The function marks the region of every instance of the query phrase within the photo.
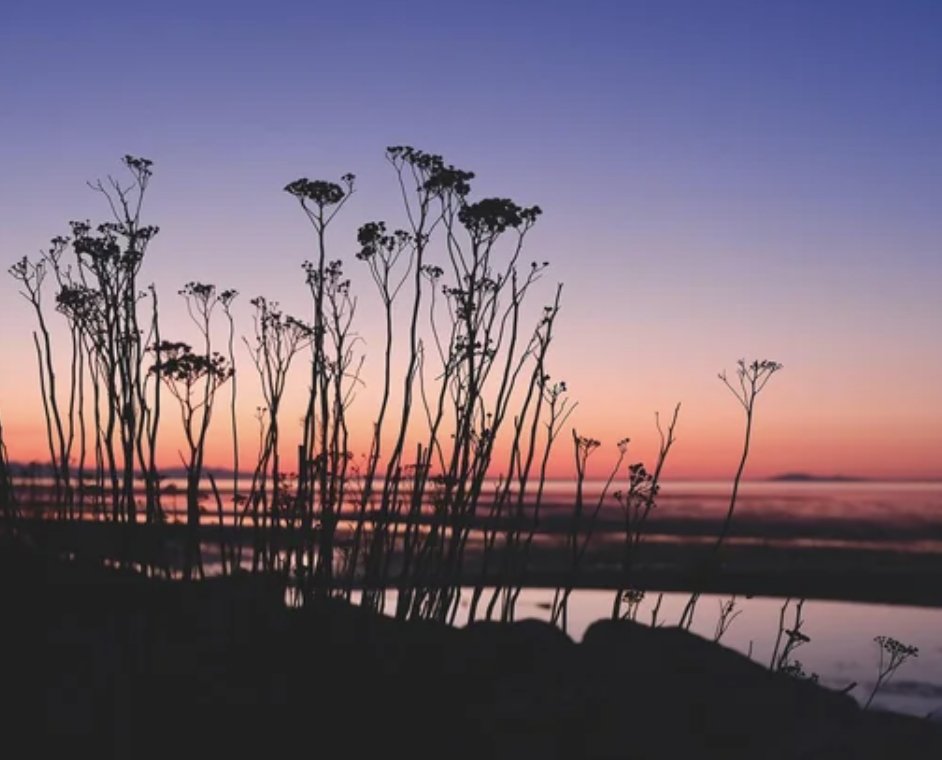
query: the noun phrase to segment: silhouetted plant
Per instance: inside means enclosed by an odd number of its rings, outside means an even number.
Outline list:
[[[12,536],[15,532],[18,514],[12,476],[6,447],[4,439],[2,422],[0,422],[0,508],[6,529]]]
[[[158,227],[141,224],[141,214],[145,193],[152,175],[152,161],[125,155],[124,163],[131,175],[131,183],[125,186],[110,176],[106,183],[99,181],[92,186],[105,197],[115,221],[101,224],[94,228],[83,222],[72,222],[73,247],[77,256],[83,280],[87,279],[98,292],[100,309],[95,321],[100,330],[92,339],[98,353],[108,399],[105,438],[113,491],[117,491],[113,513],[135,523],[134,475],[135,457],[147,473],[148,499],[155,498],[155,476],[149,469],[143,446],[151,440],[143,434],[147,418],[146,373],[143,358],[148,335],[141,329],[137,306],[141,295],[138,285],[138,276],[148,244],[158,232]],[[120,444],[120,461],[115,456],[111,439],[116,429]],[[114,472],[120,467],[120,489]],[[153,313],[151,329],[157,323]],[[160,393],[156,383],[154,393]]]
[[[521,306],[525,295],[546,265],[534,264],[521,274],[517,265],[525,236],[540,214],[538,207],[524,208],[506,199],[467,200],[473,174],[451,167],[440,156],[398,145],[386,151],[400,186],[408,227],[388,234],[385,222],[371,222],[360,227],[358,258],[366,264],[385,309],[385,340],[381,399],[364,468],[357,473],[354,527],[345,560],[345,595],[358,577],[363,586],[362,604],[378,610],[384,607],[385,591],[393,573],[400,591],[397,615],[451,619],[456,611],[467,543],[479,517],[485,482],[492,467],[494,446],[514,399],[522,394],[525,413],[515,417],[518,441],[529,427],[529,416],[542,407],[541,379],[546,375],[542,363],[559,303],[547,309],[529,341],[520,341]],[[334,558],[334,527],[346,490],[348,453],[344,411],[359,376],[350,347],[353,302],[339,264],[326,259],[324,229],[352,190],[351,176],[345,186],[301,180],[286,188],[301,200],[318,236],[318,260],[306,269],[315,304],[311,394],[303,459],[317,465],[319,537],[315,588],[327,590]],[[407,299],[399,409],[392,412],[395,300]],[[436,231],[441,235],[445,254],[444,267],[427,261]],[[432,389],[425,375],[430,352],[442,363]],[[510,257],[498,262],[498,241],[510,238]],[[415,461],[406,459],[410,436],[415,439]],[[519,462],[514,462],[513,477],[526,480]],[[530,390],[521,390],[516,381],[528,377]],[[428,342],[424,330],[424,306],[428,305]],[[504,509],[490,502],[492,513]]]
[[[235,324],[231,309],[232,304],[239,293],[231,288],[221,292],[218,298],[227,322],[227,351],[229,364],[233,369],[230,384],[230,406],[229,410],[233,457],[231,494],[232,508],[234,518],[233,525],[243,496],[240,491],[240,473],[239,438],[237,416],[237,374],[235,370]],[[241,567],[241,541],[236,541],[236,545],[230,548],[230,570],[234,571]],[[222,517],[220,513],[220,529],[222,532]],[[217,503],[221,503],[219,499],[217,493]],[[223,564],[225,570],[225,558]]]
[[[728,630],[732,623],[741,613],[741,609],[737,609],[736,599],[736,595],[732,595],[728,600],[719,602],[719,611],[718,618],[714,633],[713,641],[719,642]]]
[[[729,533],[741,482],[749,454],[756,399],[774,373],[782,369],[783,364],[768,360],[757,360],[747,363],[743,358],[737,361],[736,380],[735,384],[729,380],[725,371],[718,375],[720,379],[729,389],[743,408],[746,417],[743,446],[738,467],[735,474],[727,512],[711,554],[704,566],[703,572],[711,574],[716,572],[721,548]],[[695,589],[682,612],[679,626],[689,628],[692,622],[695,607],[701,591]],[[701,578],[697,582],[701,584],[707,579]]]
[[[659,593],[657,600],[655,604],[652,609],[651,618],[651,622],[650,624],[652,628],[658,626],[658,618],[663,600],[664,593]]]
[[[191,578],[194,568],[203,573],[199,540],[200,512],[199,508],[200,484],[203,471],[206,436],[208,432],[217,390],[232,377],[234,370],[226,358],[217,352],[211,352],[209,344],[209,321],[214,290],[213,286],[190,283],[184,292],[190,305],[199,315],[205,330],[205,353],[197,353],[186,343],[163,341],[152,348],[156,359],[151,371],[159,375],[179,404],[183,430],[188,449],[186,458],[181,455],[187,474],[187,537],[184,572],[186,578]],[[223,548],[223,563],[226,556]]]
[[[625,589],[617,592],[616,610],[615,619],[623,619],[636,621],[640,606],[645,597],[645,591],[637,589]]]
[[[543,212],[500,197],[471,199],[472,174],[411,146],[393,146],[385,152],[400,188],[406,221],[399,230],[375,220],[359,227],[356,258],[368,272],[384,310],[381,394],[361,467],[355,467],[346,413],[362,381],[356,324],[357,298],[342,261],[328,255],[327,229],[354,192],[353,174],[334,182],[303,178],[286,185],[315,230],[316,254],[302,266],[313,305],[310,323],[283,314],[276,302],[256,297],[253,335],[245,341],[261,385],[258,456],[246,494],[240,493],[240,444],[236,413],[234,292],[191,281],[181,292],[200,336],[197,347],[161,338],[156,290],[137,286],[144,252],[158,230],[141,222],[142,202],[153,171],[149,160],[125,156],[130,186],[109,178],[92,186],[106,198],[114,220],[98,225],[73,221],[70,238],[57,238],[35,263],[24,259],[11,269],[38,320],[35,340],[56,504],[67,516],[83,518],[87,493],[98,501],[91,511],[117,521],[138,522],[135,479],[143,477],[147,523],[163,522],[156,456],[163,387],[178,403],[186,443],[187,499],[185,578],[202,571],[200,505],[206,441],[218,389],[230,380],[229,413],[232,439],[234,535],[249,522],[253,533],[252,569],[292,573],[304,601],[362,587],[361,604],[383,611],[388,588],[398,589],[397,617],[454,621],[464,585],[472,585],[468,616],[512,620],[541,522],[550,453],[573,410],[564,382],[550,378],[549,352],[560,307],[561,285],[541,304],[530,305],[531,294],[549,264],[522,258],[525,239]],[[647,518],[656,504],[663,465],[674,441],[679,405],[665,432],[658,421],[660,445],[653,472],[636,462],[628,466],[626,486],[616,494],[626,522],[621,576],[612,615],[636,617],[642,597],[633,576]],[[575,493],[565,543],[568,575],[560,574],[550,618],[565,629],[569,598],[578,580],[610,490],[625,461],[628,439],[618,442],[618,458],[596,502],[585,497],[587,463],[600,442],[574,433]],[[295,358],[309,349],[309,386],[295,473],[283,468],[280,435],[282,401]],[[749,448],[755,398],[780,364],[740,361],[737,386],[721,376],[746,410],[745,446],[714,555],[727,538]],[[43,305],[43,280],[51,273],[57,283],[56,309],[66,319],[72,344],[68,394],[63,394]],[[215,498],[222,573],[241,567],[242,543],[227,547],[222,493],[211,473],[205,473]],[[212,348],[211,321],[218,307],[228,322],[227,357]],[[86,458],[94,460],[91,488],[86,488]],[[69,467],[78,452],[77,490]],[[149,319],[138,314],[142,300],[150,304]]]
[[[729,380],[725,372],[720,373],[719,377],[730,390],[742,406],[745,413],[746,419],[742,455],[733,482],[733,488],[726,516],[716,544],[718,548],[728,535],[732,520],[739,488],[749,453],[756,398],[774,373],[782,369],[782,364],[768,360],[756,360],[747,365],[741,358],[738,362],[736,386]]]
[[[564,395],[567,387],[563,382],[551,384],[547,368],[547,354],[551,343],[554,323],[559,310],[560,289],[557,288],[554,304],[546,307],[537,328],[512,375],[505,374],[503,382],[512,388],[518,384],[523,362],[532,356],[533,361],[524,396],[515,413],[511,435],[506,475],[498,479],[488,518],[492,528],[484,531],[480,575],[472,594],[469,617],[473,621],[485,583],[493,583],[491,598],[486,609],[486,618],[491,620],[502,594],[501,620],[512,620],[521,579],[526,571],[529,549],[538,523],[546,477],[546,463],[559,432],[574,407]],[[512,308],[518,313],[523,291],[518,294],[515,287],[511,300]],[[492,578],[488,575],[492,559],[498,563],[497,575]],[[512,342],[516,341],[518,316],[515,312]],[[540,423],[545,420],[546,435],[540,443]],[[533,467],[541,448],[540,469],[534,474]],[[541,267],[531,266],[530,277],[536,277]],[[503,536],[503,544],[498,551],[495,545],[499,536]],[[535,480],[535,494],[531,495]],[[528,508],[533,514],[528,518]]]
[[[230,397],[230,426],[234,439],[237,431],[235,417],[235,381],[234,326],[230,306],[237,293],[232,290],[217,291],[216,285],[190,281],[178,293],[184,298],[188,315],[198,331],[201,345],[201,354],[207,366],[214,366],[216,370],[225,374],[222,382],[229,381],[233,384]],[[203,378],[200,430],[197,439],[199,451],[189,457],[196,466],[194,489],[198,489],[202,477],[205,440],[219,383],[220,377],[207,374]],[[227,319],[229,329],[228,344],[228,356],[224,361],[220,354],[212,350],[212,330],[213,314],[218,309],[222,309]],[[210,481],[217,508],[221,572],[226,575],[229,557],[223,531],[224,513],[223,502],[214,478],[210,473]],[[234,440],[234,472],[233,495],[238,494],[238,444]],[[159,373],[165,369],[157,365],[152,370]]]
[[[447,616],[441,588],[427,594],[421,589],[416,597],[410,589],[415,574],[435,573],[430,566],[441,561],[443,554],[437,547],[442,526],[437,523],[446,517],[450,476],[447,472],[438,436],[444,413],[445,397],[455,370],[454,358],[447,356],[436,328],[435,293],[444,269],[426,262],[433,231],[443,223],[447,229],[446,238],[450,243],[457,209],[464,206],[473,175],[446,164],[442,158],[404,145],[387,148],[386,157],[396,174],[408,221],[407,237],[401,237],[409,252],[407,272],[411,274],[411,298],[407,330],[406,365],[402,380],[401,409],[395,422],[393,444],[384,466],[385,478],[365,559],[366,603],[380,610],[384,603],[384,577],[397,539],[396,513],[407,507],[414,524],[406,524],[402,536],[403,558],[399,575],[400,596],[396,615],[420,614],[422,609],[441,618]],[[427,296],[430,300],[430,317],[433,336],[443,365],[437,409],[433,413],[424,398],[429,427],[426,440],[417,447],[417,458],[410,469],[404,460],[406,439],[414,420],[416,389],[424,357],[424,346],[420,331],[421,309]],[[418,518],[422,510],[422,500],[431,470],[431,458],[437,454],[441,469],[437,482],[444,487],[437,502],[438,519],[433,521],[423,545],[419,544]],[[413,495],[406,506],[399,498],[401,479],[408,468],[413,476]],[[372,457],[376,458],[366,474],[369,481],[375,472],[382,433],[382,420],[377,418]],[[367,232],[361,254],[368,252],[375,239]],[[451,324],[449,341],[456,339],[456,321]],[[452,292],[446,287],[442,292],[448,297]],[[388,313],[391,304],[383,303]],[[454,441],[461,439],[456,431]]]
[[[292,362],[299,352],[311,345],[315,331],[310,325],[282,312],[277,303],[257,296],[249,302],[255,307],[253,342],[245,341],[258,374],[266,407],[259,407],[260,437],[259,457],[254,470],[248,498],[242,513],[251,512],[255,538],[252,565],[254,571],[262,567],[269,570],[274,568],[276,557],[275,541],[280,534],[283,507],[286,501],[281,482],[282,473],[280,445],[280,408]],[[269,531],[268,541],[264,534],[266,527]]]
[[[537,484],[531,511],[532,515],[528,526],[516,534],[511,555],[511,576],[513,580],[509,596],[504,605],[501,617],[512,621],[516,604],[522,591],[528,565],[530,552],[540,520],[550,454],[556,439],[577,405],[568,397],[566,383],[561,381],[550,383],[549,374],[540,378],[541,404],[545,404],[545,436],[539,468],[536,478]],[[535,448],[540,417],[535,415],[531,424],[526,460],[527,466],[525,471],[529,472]],[[526,480],[523,480],[517,499],[519,513],[525,508]]]
[[[140,221],[144,198],[153,171],[149,160],[125,155],[123,162],[131,177],[129,184],[111,178],[90,185],[107,200],[113,219],[93,227],[90,222],[72,222],[70,237],[56,237],[35,263],[24,258],[10,269],[34,310],[38,326],[34,339],[40,371],[40,389],[46,421],[47,438],[54,475],[54,497],[61,514],[82,517],[88,494],[99,501],[107,492],[111,519],[137,522],[135,489],[136,465],[144,477],[146,506],[145,519],[149,522],[161,519],[154,450],[159,419],[159,382],[148,389],[148,374],[144,360],[144,348],[158,336],[155,292],[148,291],[153,298],[149,328],[138,315],[138,303],[149,294],[139,291],[138,278],[145,251],[159,230]],[[70,338],[69,387],[66,397],[60,393],[49,327],[42,307],[43,282],[51,272],[56,282],[56,310],[66,318]],[[94,472],[90,486],[85,470],[90,443],[94,458]],[[73,484],[70,461],[78,446],[77,489]],[[75,259],[68,263],[64,255],[71,249]],[[86,385],[92,387],[92,399],[86,399]],[[86,415],[91,410],[94,421],[90,427]],[[94,511],[105,514],[100,500]]]
[[[360,227],[357,236],[360,249],[356,255],[357,259],[366,263],[383,305],[384,337],[383,354],[382,389],[377,415],[373,424],[369,453],[360,479],[361,485],[356,502],[357,514],[349,551],[346,558],[346,595],[348,599],[359,565],[367,510],[373,499],[374,485],[382,451],[384,430],[388,412],[392,385],[393,319],[393,305],[406,284],[415,259],[414,236],[402,229],[387,234],[385,222],[367,222]]]
[[[784,664],[779,668],[779,672],[797,679],[808,680],[815,683],[819,682],[819,675],[813,672],[809,674],[805,670],[801,661],[795,659]]]
[[[809,678],[816,681],[819,677],[813,673],[809,676],[804,671],[800,662],[792,658],[793,652],[799,647],[811,641],[809,636],[803,632],[804,620],[802,614],[805,600],[801,599],[796,602],[794,609],[794,615],[791,627],[786,627],[785,618],[792,599],[787,598],[780,609],[778,623],[778,628],[770,662],[770,669],[779,671],[800,678]]]
[[[666,432],[662,427],[659,414],[655,413],[655,421],[659,436],[659,447],[654,471],[649,473],[640,461],[629,466],[627,488],[616,492],[613,496],[621,506],[624,518],[624,534],[621,587],[615,593],[612,615],[615,620],[622,616],[620,609],[623,601],[630,600],[632,572],[639,553],[647,520],[656,503],[660,488],[661,476],[669,453],[676,439],[675,432],[681,404],[676,404]],[[633,604],[632,614],[637,615],[637,604]]]
[[[21,284],[20,294],[33,306],[39,331],[32,334],[37,357],[41,397],[44,411],[47,442],[54,477],[54,496],[57,507],[63,511],[71,503],[71,488],[69,467],[71,435],[67,434],[59,401],[50,330],[46,320],[42,302],[43,286],[49,270],[58,268],[60,259],[68,243],[65,238],[56,237],[52,241],[49,249],[41,253],[40,258],[34,262],[24,256],[9,269],[10,275]],[[75,361],[73,352],[73,367]]]
[[[900,666],[908,659],[918,657],[918,647],[905,644],[891,637],[881,635],[875,637],[874,642],[879,646],[879,658],[877,679],[863,709],[868,709],[878,691],[885,685]]]
[[[341,262],[328,260],[326,242],[327,227],[353,193],[355,175],[345,174],[340,183],[302,178],[287,185],[284,190],[294,196],[314,228],[317,241],[317,257],[303,264],[307,283],[314,302],[310,345],[312,349],[308,403],[303,425],[303,439],[300,452],[298,498],[302,502],[307,536],[312,537],[316,511],[319,517],[319,544],[315,555],[313,543],[307,544],[307,563],[298,562],[298,568],[313,567],[317,591],[325,596],[331,588],[334,557],[334,537],[340,508],[344,498],[347,461],[345,411],[349,397],[344,386],[351,358],[347,341],[355,306],[349,295],[349,281],[343,279]]]
[[[592,438],[580,436],[573,429],[574,456],[576,468],[576,491],[571,526],[567,541],[570,556],[569,583],[564,587],[557,587],[551,610],[550,620],[565,632],[568,625],[568,602],[574,587],[575,579],[580,570],[595,529],[597,518],[611,486],[626,456],[629,439],[625,438],[617,442],[618,456],[616,462],[599,495],[592,512],[586,517],[584,503],[584,486],[588,460],[600,445],[599,441]]]

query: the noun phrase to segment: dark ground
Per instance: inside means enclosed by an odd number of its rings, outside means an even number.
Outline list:
[[[280,583],[259,576],[191,583],[153,581],[96,567],[50,561],[36,554],[8,548],[0,552],[0,601],[4,610],[0,639],[3,667],[0,725],[8,757],[263,757],[283,754],[297,757],[646,758],[942,758],[942,727],[917,718],[859,710],[853,699],[769,670],[734,652],[679,630],[608,621],[595,624],[578,645],[546,623],[476,624],[464,630],[429,624],[401,624],[334,601],[304,611],[285,609]]]

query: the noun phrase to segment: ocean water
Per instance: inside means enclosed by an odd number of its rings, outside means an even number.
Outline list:
[[[736,506],[733,532],[771,542],[804,546],[828,545],[895,549],[942,556],[942,482],[751,482],[743,483]],[[889,636],[919,649],[919,655],[906,661],[873,697],[872,707],[942,719],[942,609],[922,607],[819,600],[807,600],[802,607],[802,632],[810,638],[792,654],[807,674],[816,673],[823,685],[840,690],[856,683],[849,693],[862,703],[869,697],[877,677],[880,652],[875,636]],[[728,509],[730,484],[715,482],[666,482],[648,528],[650,534],[683,538],[711,534]],[[737,599],[737,614],[720,642],[769,665],[784,598],[757,597]],[[569,633],[578,640],[593,621],[611,614],[612,592],[580,589],[570,601]],[[702,596],[691,630],[710,639],[715,635],[720,606],[730,597]],[[688,598],[687,594],[664,594],[658,620],[666,625],[675,625]],[[529,589],[518,613],[540,617],[552,598],[552,591]],[[657,595],[648,593],[639,607],[637,620],[649,623]],[[794,623],[794,599],[785,614],[788,627]]]
[[[942,721],[942,609],[846,602],[807,600],[801,608],[802,631],[810,640],[796,648],[789,659],[799,661],[806,676],[817,675],[820,683],[829,688],[848,691],[862,706],[871,695],[878,675],[880,648],[873,638],[888,635],[907,645],[918,647],[918,655],[905,661],[875,694],[870,708],[901,712]],[[790,629],[795,623],[796,600],[769,597],[735,598],[735,615],[719,642],[766,666],[770,666],[778,631],[781,611],[787,600],[785,627]],[[569,603],[567,634],[578,642],[592,623],[611,616],[614,591],[574,590]],[[714,640],[721,606],[731,598],[705,594],[699,600],[690,630],[706,639]],[[516,610],[516,619],[548,620],[554,593],[552,589],[523,589]],[[657,625],[676,626],[689,596],[681,593],[664,593],[658,610]],[[649,592],[639,605],[636,621],[650,625],[659,594]],[[455,624],[466,624],[468,591],[464,593]],[[391,592],[386,608],[394,609],[395,592]]]
[[[802,668],[808,675],[815,673],[824,686],[840,690],[856,683],[849,693],[863,704],[870,695],[877,677],[880,651],[875,636],[890,636],[905,644],[918,647],[918,655],[904,662],[873,699],[872,709],[883,709],[929,717],[942,722],[942,609],[829,601],[807,600],[802,607],[802,631],[811,640],[795,649],[791,659],[800,661]],[[780,612],[786,600],[778,598],[754,597],[737,599],[737,614],[720,640],[722,644],[738,651],[765,665],[769,665],[777,634]],[[568,633],[578,641],[591,623],[611,614],[613,592],[582,590],[574,592],[570,602]],[[691,630],[710,640],[715,636],[720,606],[730,598],[705,595],[699,601]],[[517,617],[546,618],[546,604],[552,601],[553,591],[533,589],[521,596]],[[676,625],[688,598],[687,594],[665,594],[657,617],[661,624]],[[657,595],[649,593],[640,605],[637,620],[649,624]],[[789,628],[794,622],[795,600],[791,600],[784,620]]]
[[[868,525],[904,535],[927,529],[942,539],[942,480],[936,481],[782,482],[778,481],[745,481],[741,484],[735,510],[737,522],[803,525],[820,524]],[[731,485],[728,481],[664,481],[650,522],[670,526],[676,521],[721,521],[728,509]],[[616,479],[603,497],[603,481],[589,480],[583,485],[587,512],[601,502],[599,519],[619,522],[621,510],[613,494],[623,485]],[[544,513],[547,517],[563,517],[571,511],[575,493],[575,483],[570,480],[552,480],[546,482],[543,499]],[[51,479],[47,477],[27,478],[18,475],[14,480],[21,503],[35,502],[51,509]],[[164,508],[172,513],[185,511],[186,482],[180,478],[166,478],[162,482]],[[219,473],[216,480],[226,511],[232,507],[232,475]],[[216,506],[206,478],[201,495],[205,503],[205,518],[209,521],[215,519]],[[346,509],[353,509],[357,494],[355,481],[350,480]],[[496,483],[483,488],[482,503],[485,507],[494,492]],[[250,477],[244,476],[239,487],[244,491],[249,487]],[[534,490],[531,483],[526,501],[531,501]]]
[[[798,482],[746,481],[741,486],[736,505],[736,515],[750,518],[804,520],[839,519],[869,521],[882,524],[899,524],[942,523],[942,481],[926,482],[865,481],[857,482]],[[722,482],[691,482],[678,481],[664,483],[658,508],[673,515],[689,517],[712,515],[725,512],[729,500],[730,484]]]
[[[942,482],[793,482],[747,481],[742,483],[735,507],[733,533],[746,537],[807,543],[826,543],[873,544],[917,551],[942,551]],[[651,511],[646,532],[654,537],[714,536],[728,509],[731,487],[728,482],[669,481],[664,483],[655,508]],[[548,492],[546,514],[564,516],[570,508],[573,485],[565,481],[556,481]],[[622,510],[610,494],[602,499],[599,520],[603,530],[617,530],[622,518]],[[602,483],[592,482],[586,485],[586,501],[591,509],[601,496]]]
[[[806,677],[816,676],[824,687],[846,692],[864,706],[874,690],[880,664],[880,646],[873,640],[878,636],[888,636],[919,650],[917,655],[906,660],[876,691],[869,709],[900,712],[942,722],[942,608],[845,602],[806,600],[801,607],[801,632],[810,639],[793,650],[789,660],[799,662]],[[735,615],[718,642],[747,656],[762,665],[770,668],[782,611],[785,605],[784,627],[791,628],[795,625],[796,601],[773,597],[735,598]],[[593,622],[611,617],[614,591],[576,589],[569,598],[567,635],[579,642]],[[690,595],[682,593],[648,594],[641,600],[634,620],[650,626],[654,609],[658,606],[657,626],[676,626]],[[714,641],[721,608],[731,597],[704,594],[698,602],[690,632]],[[516,606],[516,620],[533,619],[549,622],[554,589],[524,588]],[[471,589],[463,589],[454,625],[466,625]],[[394,614],[396,599],[395,589],[386,595],[386,613]]]
[[[933,556],[942,557],[942,481],[926,482],[796,482],[744,481],[740,487],[729,541],[787,548],[826,547],[844,549],[876,549],[918,553],[931,562]],[[730,483],[721,481],[666,481],[643,529],[646,542],[714,541],[729,507]],[[584,490],[584,515],[595,514],[593,548],[624,540],[624,512],[614,494],[620,486],[617,480],[605,494],[602,481],[587,481]],[[570,530],[576,485],[570,480],[553,480],[546,483],[540,516],[537,543],[556,541]],[[18,478],[19,502],[25,513],[55,515],[51,485],[47,478],[30,479]],[[168,478],[163,483],[162,506],[171,522],[183,523],[186,518],[185,481]],[[217,474],[223,509],[223,523],[232,525],[235,521],[231,475]],[[219,523],[218,506],[206,482],[201,495],[201,522],[211,526]],[[351,517],[358,511],[356,483],[351,481],[342,511]],[[497,484],[486,485],[477,514],[486,516]],[[95,511],[86,504],[85,518],[104,519],[107,509]],[[352,521],[341,519],[340,531],[352,529]],[[243,493],[250,483],[246,477],[239,486]],[[532,505],[532,488],[524,502]],[[472,544],[481,536],[472,535]],[[533,514],[527,507],[527,520]],[[251,526],[250,516],[243,524]],[[407,489],[399,493],[405,498]]]

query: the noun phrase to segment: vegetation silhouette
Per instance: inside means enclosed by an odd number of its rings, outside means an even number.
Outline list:
[[[17,520],[16,497],[9,463],[7,450],[4,439],[2,422],[0,422],[0,509],[6,531],[12,534],[16,527]]]
[[[549,263],[525,258],[527,240],[542,211],[501,197],[471,199],[473,173],[456,168],[440,157],[405,145],[385,151],[403,203],[404,228],[377,219],[359,226],[355,262],[380,301],[383,339],[378,402],[363,452],[347,415],[365,381],[354,290],[343,261],[332,254],[326,232],[356,190],[352,173],[336,182],[301,178],[285,185],[313,230],[314,254],[302,267],[311,304],[310,319],[300,320],[263,295],[251,297],[252,331],[242,339],[261,390],[256,458],[248,468],[237,417],[236,291],[190,281],[180,290],[196,339],[178,340],[163,335],[157,289],[142,285],[145,252],[160,230],[142,219],[154,165],[148,159],[124,156],[129,180],[92,183],[112,213],[105,223],[75,222],[34,260],[24,257],[9,269],[36,318],[34,340],[51,473],[49,511],[32,490],[23,498],[12,475],[0,426],[0,508],[6,537],[42,545],[44,532],[27,533],[43,520],[73,527],[72,539],[45,547],[52,555],[170,583],[196,598],[214,574],[238,584],[252,578],[290,592],[294,606],[312,619],[336,608],[355,615],[390,613],[398,620],[454,624],[464,601],[476,645],[490,647],[487,622],[515,622],[521,591],[530,582],[545,526],[550,457],[575,408],[565,381],[552,374],[552,348],[563,286],[541,286]],[[638,574],[649,516],[656,509],[666,462],[676,440],[680,404],[665,427],[656,415],[659,444],[653,467],[629,459],[629,438],[617,442],[615,459],[599,493],[587,494],[589,463],[602,443],[573,430],[574,500],[561,520],[565,563],[552,569],[551,625],[567,631],[571,593],[579,586],[605,505],[619,508],[621,532],[611,618],[596,634],[595,645],[613,632],[640,642],[636,621],[644,590]],[[698,599],[718,575],[751,445],[756,399],[781,364],[742,359],[733,380],[720,375],[745,411],[744,439],[726,514],[707,556],[692,564],[691,595],[679,621],[678,657],[696,644],[687,635]],[[802,631],[801,600],[792,627],[785,628],[786,600],[771,661],[761,677],[794,695],[811,686],[792,652],[809,638]],[[160,434],[176,418],[186,449],[179,454],[185,474],[185,523],[179,527],[162,497],[177,491],[157,462]],[[206,465],[206,444],[227,385],[233,481],[226,493]],[[285,452],[283,412],[293,368],[301,365],[308,380],[297,451]],[[914,650],[887,638],[876,691]],[[738,613],[735,595],[722,605],[714,639],[718,643]],[[310,630],[280,610],[265,612],[295,636]],[[62,329],[53,326],[44,298],[51,284]],[[541,646],[558,647],[557,633],[541,632]],[[92,548],[91,528],[112,543]],[[267,652],[279,646],[269,630],[262,636]],[[409,658],[391,665],[405,679]],[[783,673],[805,685],[781,687]],[[651,628],[658,627],[660,597],[652,612]],[[755,664],[736,663],[752,679]],[[338,605],[356,600],[363,613]],[[66,337],[61,355],[53,337]],[[201,506],[211,495],[215,510]],[[182,563],[172,557],[182,545]]]
[[[874,638],[874,642],[879,646],[879,653],[878,675],[871,692],[864,705],[865,709],[869,708],[878,691],[884,686],[899,667],[907,660],[918,656],[918,648],[910,645],[905,644],[892,637],[880,635]]]
[[[783,368],[780,363],[769,360],[756,360],[749,362],[741,358],[737,363],[736,378],[735,382],[731,382],[725,372],[719,373],[719,378],[733,394],[745,412],[745,425],[742,451],[737,469],[734,476],[727,512],[718,536],[709,555],[704,558],[694,581],[694,589],[682,613],[679,624],[688,629],[692,623],[696,605],[701,595],[700,586],[717,573],[722,546],[729,534],[741,483],[750,450],[756,402],[758,396],[774,374]]]
[[[368,222],[359,228],[357,261],[366,267],[384,310],[383,388],[365,461],[359,466],[351,449],[347,412],[362,378],[354,323],[356,304],[342,262],[329,256],[326,230],[354,191],[353,174],[334,182],[302,178],[286,185],[314,230],[316,256],[302,266],[313,305],[310,323],[283,313],[276,301],[254,297],[253,335],[244,339],[262,390],[259,452],[245,494],[240,487],[236,390],[235,321],[230,307],[237,294],[208,283],[188,282],[180,292],[197,333],[197,341],[170,340],[162,334],[156,289],[138,286],[147,246],[160,230],[143,222],[146,193],[153,173],[152,161],[127,155],[123,159],[130,181],[109,178],[90,185],[105,198],[113,218],[99,224],[73,221],[69,237],[56,237],[35,261],[24,257],[9,269],[37,317],[35,342],[58,518],[131,526],[114,561],[155,574],[172,575],[171,566],[142,561],[132,543],[141,525],[156,531],[167,526],[156,454],[169,394],[175,400],[186,447],[179,455],[186,473],[186,528],[183,577],[203,576],[202,485],[207,478],[215,499],[220,573],[247,569],[284,574],[304,600],[360,591],[363,606],[383,610],[388,587],[398,589],[397,617],[454,620],[467,571],[464,553],[473,531],[483,531],[479,579],[472,594],[473,617],[486,587],[495,586],[483,612],[512,619],[539,516],[550,451],[572,409],[564,382],[552,380],[546,369],[561,285],[528,329],[527,299],[548,263],[522,261],[525,238],[542,211],[502,198],[470,199],[472,175],[427,152],[399,145],[386,150],[402,196],[407,228],[388,231],[385,221]],[[234,482],[226,505],[212,473],[205,473],[205,446],[219,389],[231,382],[230,411]],[[310,381],[295,468],[287,470],[281,443],[281,408],[294,361],[306,360]],[[56,375],[59,362],[43,297],[53,274],[56,311],[64,317],[68,333],[66,382]],[[215,318],[221,309],[228,325],[226,356],[214,349]],[[249,567],[244,567],[241,529],[248,524],[253,534]],[[509,460],[498,464],[495,445],[506,430]],[[340,547],[336,541],[342,515],[345,529]],[[495,487],[489,479],[497,468],[502,472]],[[137,498],[143,488],[143,515]]]

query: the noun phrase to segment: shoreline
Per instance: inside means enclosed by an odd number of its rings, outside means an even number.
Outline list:
[[[276,577],[240,576],[185,583],[50,560],[24,550],[4,551],[0,541],[0,599],[11,617],[0,633],[8,667],[0,691],[9,701],[7,745],[25,740],[38,757],[58,753],[164,759],[170,756],[260,757],[307,747],[313,755],[329,751],[351,758],[380,758],[398,746],[411,757],[506,758],[510,760],[569,758],[706,758],[718,760],[785,759],[812,757],[936,758],[942,750],[942,727],[923,718],[860,708],[850,695],[822,687],[812,679],[774,671],[733,650],[677,628],[654,628],[627,620],[592,623],[579,644],[550,624],[533,620],[510,623],[477,622],[459,629],[430,621],[398,621],[337,600],[325,600],[297,610],[285,607]],[[33,612],[37,595],[44,597],[40,615]]]
[[[570,571],[566,549],[556,536],[533,543],[528,572],[524,578],[481,573],[479,544],[468,543],[461,581],[462,586],[514,585],[537,588],[634,589],[652,592],[692,592],[748,596],[800,598],[942,608],[942,552],[922,552],[852,546],[813,546],[732,539],[723,549],[719,571],[704,576],[701,570],[710,545],[672,537],[641,544],[628,582],[621,569],[622,547],[618,542],[596,541],[577,574]],[[179,559],[179,548],[185,538],[185,525],[167,525],[150,528],[109,523],[61,523],[45,520],[22,524],[34,544],[53,557],[80,556],[93,563],[136,547],[129,558],[146,562],[161,561],[172,570]],[[218,526],[206,525],[199,528],[204,560],[210,566],[218,556],[218,543],[221,533]],[[251,548],[250,531],[223,530],[227,541],[238,539]],[[398,583],[394,564],[387,586],[393,589]],[[292,544],[283,533],[279,539],[283,548]]]

